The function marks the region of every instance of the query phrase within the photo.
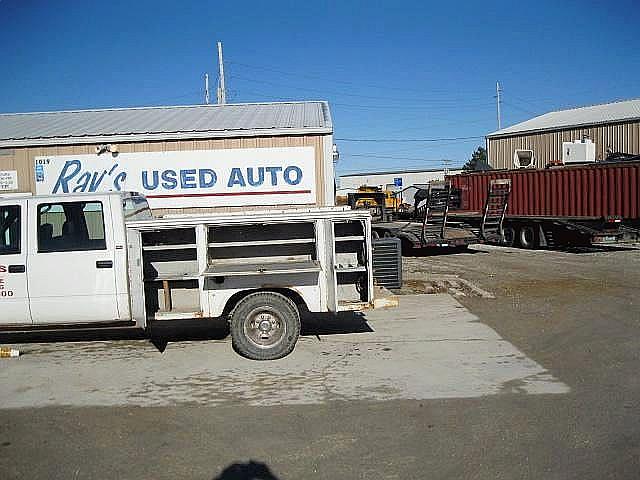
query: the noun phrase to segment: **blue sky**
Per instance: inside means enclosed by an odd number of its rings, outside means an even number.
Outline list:
[[[0,112],[45,111],[49,110],[203,103],[203,73],[210,72],[215,99],[216,63],[215,41],[223,40],[229,102],[324,99],[331,103],[336,139],[378,140],[374,142],[337,140],[341,154],[339,172],[401,168],[439,168],[447,158],[452,166],[464,163],[484,135],[496,129],[495,84],[498,79],[503,87],[502,121],[503,127],[554,109],[640,97],[640,4],[637,0],[601,1],[541,1],[359,2],[264,2],[116,1],[104,2],[78,1],[0,0]],[[462,138],[457,140],[409,143],[403,140]]]

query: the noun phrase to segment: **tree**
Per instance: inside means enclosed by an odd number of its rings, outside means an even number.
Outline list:
[[[491,169],[487,159],[487,152],[485,148],[480,145],[473,153],[471,157],[463,167],[462,166],[463,170],[479,171],[487,170]]]

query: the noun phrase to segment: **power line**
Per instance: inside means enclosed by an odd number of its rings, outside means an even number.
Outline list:
[[[405,160],[411,161],[430,162],[441,162],[445,159],[429,159],[414,157],[407,157],[390,155],[368,154],[347,154],[341,156],[346,157],[356,157],[375,158],[382,159]]]
[[[493,105],[489,100],[481,103],[466,103],[460,107],[453,104],[451,106],[443,105],[431,106],[395,104],[397,105],[379,105],[368,105],[354,104],[330,101],[332,107],[338,107],[366,109],[399,110],[410,110],[416,113],[421,113],[436,110],[440,110],[451,111],[454,106],[456,111],[465,110],[475,110],[484,107]],[[275,96],[275,95],[254,90],[242,88],[240,92],[244,93],[270,99],[276,101],[284,101],[294,99],[294,97]],[[230,75],[231,78],[239,78],[232,75]],[[475,122],[463,122],[466,123],[481,123]],[[458,124],[458,122],[452,121],[452,123]]]
[[[451,109],[455,108],[457,111],[461,109],[468,109],[468,107],[480,107],[491,106],[493,103],[488,100],[484,100],[480,102],[470,102],[464,101],[458,102],[430,104],[419,99],[414,100],[417,104],[413,105],[397,104],[393,105],[387,104],[366,105],[358,104],[351,104],[335,102],[330,102],[335,105],[351,108],[370,109],[389,109],[393,110],[400,109],[416,109],[421,111],[437,109]]]
[[[423,164],[403,164],[400,166],[394,167],[392,166],[384,167],[388,170],[395,170],[424,169],[441,169],[448,168],[451,170],[456,170],[461,169],[465,162],[456,162],[455,164],[447,163],[446,164],[444,158],[440,164],[431,164],[427,165]],[[344,169],[337,167],[337,172],[338,176],[346,174],[361,173],[368,168],[373,168],[369,165],[367,166],[355,167]]]
[[[521,104],[525,104],[536,109],[538,111],[547,111],[550,109],[547,107],[542,107],[542,104],[537,102],[544,101],[548,101],[552,99],[539,99],[534,102],[528,100],[521,97],[515,96],[511,94],[509,99],[515,100],[521,103]]]
[[[334,95],[338,95],[361,98],[372,99],[383,99],[388,100],[390,96],[365,95],[334,90],[326,89],[304,87],[284,84],[267,80],[257,79],[242,76],[234,73],[233,78],[249,82],[293,89],[323,93],[323,94],[330,93]],[[472,103],[465,100],[458,100],[449,98],[445,99],[432,99],[410,98],[403,101],[417,102],[425,104],[434,103],[443,106],[458,106],[461,102],[468,104]],[[377,105],[352,105],[350,106],[362,108],[381,107]],[[404,100],[396,97],[393,99],[397,101]],[[402,105],[403,109],[408,106]],[[479,101],[482,97],[477,98]]]
[[[336,138],[335,141],[354,142],[371,142],[375,143],[390,142],[431,142],[452,141],[475,140],[480,138],[484,138],[484,136],[471,136],[469,137],[438,138],[420,139],[368,139],[340,138]]]
[[[260,70],[285,75],[310,79],[336,83],[346,85],[353,85],[359,87],[357,88],[367,87],[383,89],[388,92],[389,88],[389,85],[364,83],[350,81],[327,77],[299,73],[277,69],[270,67],[256,65],[233,61],[228,61],[227,63],[244,67],[256,70]],[[424,89],[408,89],[403,86],[402,90],[407,91],[412,91],[424,93]],[[440,91],[446,95],[451,93],[447,90],[442,90]],[[434,91],[432,88],[430,91]]]
[[[518,106],[510,102],[507,102],[503,100],[501,100],[501,103],[505,105],[509,106],[516,109],[528,114],[535,116],[539,114],[533,112],[529,110]]]
[[[389,154],[403,153],[420,155],[425,151],[432,151],[441,149],[442,147],[454,145],[462,145],[471,143],[471,141],[453,141],[451,142],[443,142],[423,144],[421,143],[417,143],[399,144],[393,143],[386,145],[376,144],[376,153]],[[370,144],[361,144],[365,146]],[[358,144],[350,144],[354,146]],[[367,152],[359,152],[363,154]]]

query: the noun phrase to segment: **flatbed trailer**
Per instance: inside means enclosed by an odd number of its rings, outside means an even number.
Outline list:
[[[474,227],[480,227],[482,220],[481,208],[484,193],[489,183],[500,179],[510,181],[512,186],[510,197],[501,228],[499,244],[527,248],[552,248],[557,247],[618,245],[640,241],[640,162],[602,162],[593,164],[557,167],[544,169],[524,169],[465,173],[447,177],[458,200],[451,207],[451,215]]]
[[[451,209],[458,202],[449,182],[433,182],[418,195],[412,219],[403,221],[399,220],[388,222],[373,222],[372,229],[373,237],[399,237],[403,244],[403,251],[407,252],[432,248],[455,247],[459,248],[474,244],[495,241],[500,238],[501,227],[509,198],[510,183],[507,179],[489,182],[485,193],[483,210],[476,215],[460,215]]]
[[[470,228],[466,225],[456,225],[449,215],[448,225],[444,235],[422,237],[422,222],[400,221],[377,223],[373,225],[374,238],[391,237],[396,237],[402,240],[404,248],[417,249],[432,248],[455,247],[465,247],[472,244],[485,242],[479,235],[477,228]]]

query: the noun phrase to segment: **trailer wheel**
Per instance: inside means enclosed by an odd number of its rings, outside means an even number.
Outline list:
[[[535,229],[529,225],[524,225],[519,228],[519,243],[522,248],[527,249],[532,249],[537,248],[537,241]]]
[[[300,334],[300,320],[298,308],[290,299],[281,294],[274,292],[257,292],[247,296],[238,303],[231,314],[230,330],[234,349],[244,357],[255,360],[271,360],[281,358],[292,352]]]
[[[516,236],[515,230],[512,226],[507,226],[502,229],[501,241],[500,243],[504,246],[512,247],[514,245]]]

